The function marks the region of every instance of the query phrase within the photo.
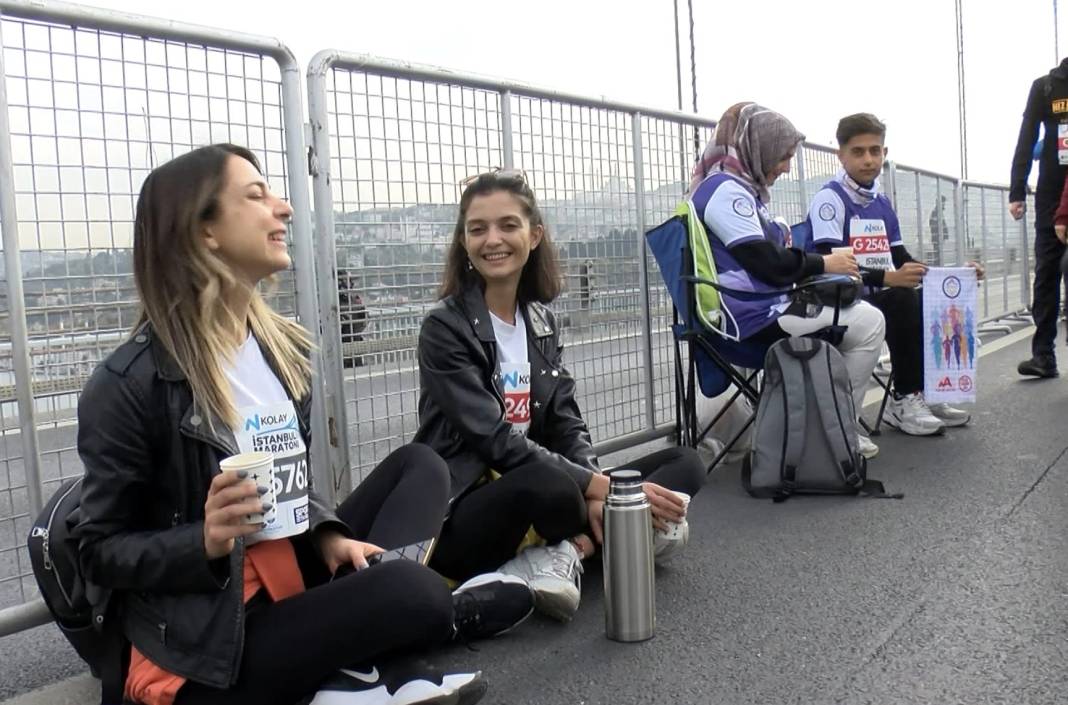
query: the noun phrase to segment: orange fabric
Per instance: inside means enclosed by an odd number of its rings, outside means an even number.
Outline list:
[[[261,587],[266,589],[272,600],[276,602],[304,591],[305,587],[292,544],[289,540],[281,539],[258,543],[246,549],[243,567],[243,600],[247,603]],[[125,697],[134,702],[146,705],[173,705],[178,692],[186,680],[159,667],[131,646],[130,664],[125,687]]]
[[[157,666],[140,653],[136,648],[132,647],[129,669],[125,687],[125,697],[134,702],[149,705],[173,705],[179,690],[186,681],[183,677],[172,674]]]
[[[288,540],[281,539],[257,543],[246,550],[246,562],[250,561],[254,571],[273,601],[277,602],[302,592],[305,588],[292,543]],[[255,592],[248,593],[248,580],[245,581],[245,600],[250,599]],[[247,566],[245,572],[248,576]]]

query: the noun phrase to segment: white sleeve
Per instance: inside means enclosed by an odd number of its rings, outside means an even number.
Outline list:
[[[818,191],[811,204],[808,215],[812,228],[812,244],[818,244],[825,243],[835,245],[847,245],[844,229],[845,221],[845,207],[839,195],[830,188],[825,188]]]
[[[740,185],[730,181],[726,181],[718,187],[704,208],[703,219],[708,229],[727,247],[731,247],[742,242],[765,239],[765,233],[756,212],[757,206],[755,198]]]

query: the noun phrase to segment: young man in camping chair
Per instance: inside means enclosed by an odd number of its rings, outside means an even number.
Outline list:
[[[862,271],[866,300],[883,312],[886,322],[886,342],[890,350],[894,389],[884,417],[887,424],[907,434],[924,436],[942,433],[945,427],[962,426],[970,421],[970,413],[944,404],[927,405],[922,391],[924,374],[921,285],[928,267],[914,260],[902,242],[898,219],[889,199],[879,191],[879,177],[887,151],[884,144],[886,127],[877,117],[865,112],[841,118],[836,133],[842,170],[816,194],[809,209],[808,220],[812,234],[805,247],[816,253],[826,255],[839,247],[853,247]],[[983,266],[971,261],[981,281],[984,274]]]

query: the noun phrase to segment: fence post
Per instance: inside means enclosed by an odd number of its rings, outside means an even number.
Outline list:
[[[508,169],[514,168],[514,156],[513,133],[511,105],[512,92],[508,89],[500,92],[501,107],[501,121],[502,143],[503,168]]]
[[[652,346],[651,299],[650,301],[648,262],[645,249],[645,214],[643,141],[641,127],[641,112],[633,112],[632,117],[632,135],[635,187],[635,199],[637,234],[637,243],[641,312],[642,318],[643,362],[646,392],[646,425],[649,430],[654,429],[656,424],[655,409],[655,395]]]
[[[987,236],[988,230],[985,203],[985,198],[986,188],[979,187],[980,199],[980,216],[981,238],[981,245],[980,249],[981,255],[980,260],[989,261]],[[988,279],[983,287],[983,318],[989,316],[989,297],[990,283]]]
[[[19,410],[18,415],[21,434],[21,442],[29,515],[34,518],[43,507],[40,471],[40,457],[36,421],[36,411],[32,385],[32,370],[29,350],[18,225],[15,209],[16,203],[9,114],[7,98],[3,40],[0,31],[0,229],[2,236],[14,373]]]
[[[1009,247],[1007,214],[1005,207],[1000,207],[1002,247],[1002,255],[1005,262],[1005,268],[1002,287],[1003,291],[1003,306],[1007,311],[1009,308],[1009,290],[1008,285],[1009,277],[1014,268],[1015,263]]]
[[[887,161],[887,170],[888,188],[885,190],[896,212],[898,209],[897,174],[896,163],[892,161]]]
[[[919,172],[914,171],[916,202],[915,200],[916,209],[917,229],[918,245],[920,252],[920,257],[925,264],[938,264],[937,262],[932,263],[927,260],[924,242],[924,227],[922,201],[921,184]],[[932,234],[932,238],[938,237]]]
[[[1030,245],[1028,235],[1028,220],[1027,213],[1034,210],[1026,206],[1035,204],[1033,197],[1030,204],[1025,203],[1025,214],[1019,221],[1019,234],[1021,246],[1021,262],[1022,266],[1021,277],[1021,300],[1026,305],[1027,309],[1031,309],[1032,305],[1031,295],[1032,291],[1030,278],[1031,276],[1031,267],[1030,262],[1031,256]]]
[[[805,151],[803,144],[796,152],[796,160],[800,202],[799,207],[799,220],[804,220],[808,210],[807,183],[806,178],[805,161],[804,157]]]
[[[317,291],[316,309],[321,325],[319,348],[322,365],[317,392],[322,400],[321,407],[327,432],[320,440],[323,461],[314,466],[316,481],[326,484],[329,502],[336,503],[337,498],[347,496],[352,488],[345,402],[338,292],[334,213],[330,172],[331,160],[326,77],[332,65],[334,54],[328,51],[316,54],[308,68],[307,79],[310,136],[311,142],[307,166],[312,176],[315,222],[315,252]]]
[[[956,246],[956,266],[963,266],[966,261],[966,242],[968,238],[968,225],[967,208],[968,202],[967,187],[963,181],[958,179],[954,181],[953,193],[955,212],[955,226],[957,231]]]

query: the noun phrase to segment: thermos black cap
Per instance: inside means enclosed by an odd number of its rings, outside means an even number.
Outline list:
[[[636,470],[624,469],[617,469],[608,473],[610,480],[610,492],[613,494],[621,494],[642,493],[641,485],[642,481],[641,473]]]

